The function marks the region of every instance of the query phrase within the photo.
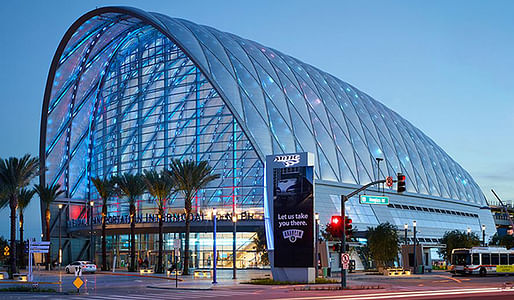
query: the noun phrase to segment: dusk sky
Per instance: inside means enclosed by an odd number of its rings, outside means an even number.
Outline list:
[[[7,1],[2,3],[0,46],[0,79],[2,90],[0,101],[0,157],[20,156],[26,153],[38,156],[41,111],[44,89],[52,57],[64,33],[77,18],[96,7],[119,5],[136,7],[145,10],[186,19],[253,40],[309,63],[355,86],[397,112],[434,140],[477,181],[488,200],[494,199],[489,189],[494,189],[504,200],[514,200],[514,192],[511,188],[514,176],[514,156],[510,153],[514,146],[514,3],[510,1],[283,1],[49,1]],[[26,218],[27,237],[40,236],[39,201],[33,201]],[[0,228],[0,235],[7,237],[9,228],[5,222]],[[1,219],[7,220],[9,213],[5,208],[0,214]]]

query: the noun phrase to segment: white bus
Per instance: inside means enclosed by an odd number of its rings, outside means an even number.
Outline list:
[[[451,262],[453,266],[453,272],[460,274],[478,274],[481,276],[485,276],[488,274],[509,274],[514,273],[514,248],[508,250],[503,247],[474,247],[470,249],[463,248],[453,249],[451,256]]]

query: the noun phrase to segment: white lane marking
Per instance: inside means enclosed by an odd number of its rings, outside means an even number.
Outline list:
[[[285,298],[285,300],[295,300],[318,299],[341,299],[347,300],[356,299],[360,300],[369,299],[381,299],[385,297],[390,298],[420,297],[435,296],[441,295],[456,294],[490,293],[501,292],[514,293],[514,290],[507,290],[499,288],[477,288],[475,289],[463,289],[441,290],[410,291],[400,292],[381,293],[377,293],[349,295],[339,296],[341,295],[333,295],[310,297],[303,297]]]

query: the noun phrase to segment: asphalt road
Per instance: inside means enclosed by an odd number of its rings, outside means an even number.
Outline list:
[[[352,274],[348,282],[350,287],[355,288],[365,287],[372,288],[380,287],[380,289],[330,290],[304,290],[308,288],[328,288],[328,285],[295,286],[261,286],[242,284],[222,276],[217,285],[211,285],[211,279],[194,279],[185,276],[179,284],[179,290],[175,289],[175,282],[167,279],[147,277],[131,276],[127,274],[110,275],[104,274],[88,274],[82,277],[89,286],[81,288],[81,294],[76,294],[71,282],[75,279],[75,275],[63,275],[62,291],[70,294],[54,293],[12,293],[0,292],[0,299],[93,299],[128,300],[143,299],[147,300],[166,299],[232,299],[257,300],[274,299],[307,300],[338,299],[345,300],[386,299],[514,299],[514,277],[500,276],[476,277],[453,277],[446,273],[433,273],[425,275],[399,278],[359,274]],[[50,281],[58,279],[58,273],[45,273],[41,278]],[[240,278],[260,276],[266,273],[248,273],[240,272]],[[46,285],[42,287],[51,287],[57,289],[58,285]]]

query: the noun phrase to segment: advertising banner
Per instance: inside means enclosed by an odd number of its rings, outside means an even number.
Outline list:
[[[314,221],[313,176],[313,167],[309,166],[300,166],[300,155],[288,159],[276,158],[274,160],[285,164],[281,167],[273,168],[273,228],[274,246],[275,250],[274,255],[274,267],[314,267]]]

